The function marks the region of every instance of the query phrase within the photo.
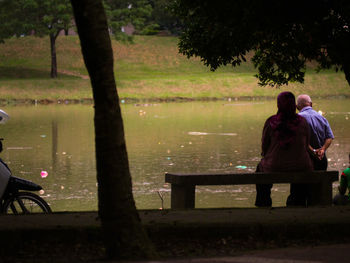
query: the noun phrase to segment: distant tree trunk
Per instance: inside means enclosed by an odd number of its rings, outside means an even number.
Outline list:
[[[346,61],[348,62],[343,64],[343,69],[345,76],[346,79],[349,85],[350,85],[350,61]]]
[[[57,64],[56,47],[56,41],[58,34],[50,33],[50,42],[51,60],[51,78],[57,78]]]
[[[156,255],[153,247],[142,227],[141,222],[135,204],[132,192],[132,186],[125,141],[123,124],[113,69],[113,53],[109,36],[106,17],[101,0],[71,0],[85,63],[90,76],[93,91],[95,114],[94,118],[95,128],[95,142],[98,189],[98,207],[104,233],[107,255],[112,258],[123,259],[151,258]]]

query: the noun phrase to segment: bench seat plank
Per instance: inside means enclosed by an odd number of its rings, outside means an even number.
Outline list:
[[[332,201],[332,183],[338,180],[338,171],[314,171],[310,172],[299,172],[277,173],[236,173],[214,174],[191,174],[165,173],[165,182],[172,184],[171,189],[171,209],[190,209],[194,208],[195,200],[195,185],[230,185],[253,184],[272,184],[295,183],[308,184],[312,185],[311,201],[310,205],[330,205]]]

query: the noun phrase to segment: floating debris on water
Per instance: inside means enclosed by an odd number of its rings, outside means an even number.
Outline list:
[[[237,136],[237,133],[215,133],[199,132],[188,132],[188,135],[198,136],[211,135],[227,136]]]
[[[239,165],[234,168],[241,169],[247,169],[247,166],[241,165]]]
[[[48,176],[48,172],[46,171],[41,171],[41,173],[40,174],[42,178],[46,178]]]
[[[140,110],[139,111],[139,116],[143,116],[146,115],[146,111]]]
[[[10,150],[22,150],[33,149],[33,147],[8,147],[5,149]]]

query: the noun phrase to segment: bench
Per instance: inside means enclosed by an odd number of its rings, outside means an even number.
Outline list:
[[[171,209],[194,209],[195,205],[195,189],[196,185],[231,185],[254,184],[278,184],[291,183],[310,184],[311,194],[309,205],[332,205],[332,184],[334,181],[338,181],[338,171],[314,171],[312,172],[299,172],[277,173],[264,173],[260,172],[252,173],[236,173],[214,174],[185,174],[165,173],[165,182],[171,184]]]

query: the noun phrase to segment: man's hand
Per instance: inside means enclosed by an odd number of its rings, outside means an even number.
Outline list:
[[[316,150],[317,157],[321,160],[324,156],[325,152],[331,144],[333,139],[331,138],[327,138],[325,141],[324,145],[320,148]]]
[[[316,154],[320,161],[321,160],[322,160],[324,156],[325,150],[322,148],[320,148],[316,150]]]

